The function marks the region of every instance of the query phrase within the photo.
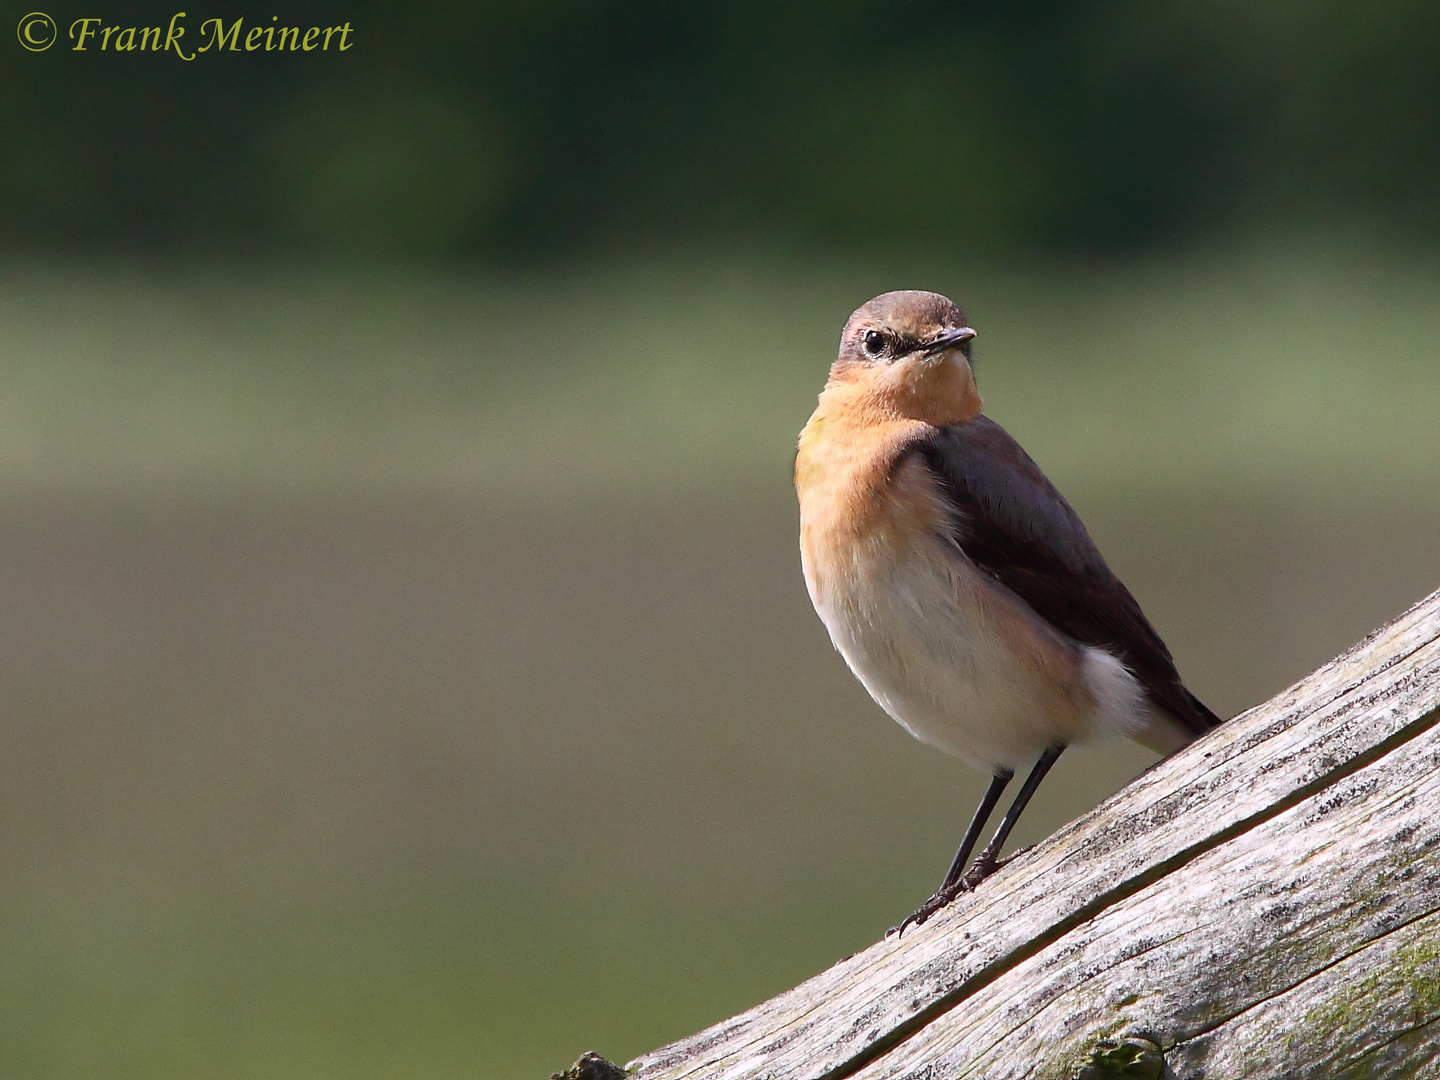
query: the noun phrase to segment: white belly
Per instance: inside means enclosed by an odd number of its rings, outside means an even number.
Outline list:
[[[880,706],[915,737],[958,756],[980,769],[1027,767],[1046,746],[1067,744],[1105,733],[1133,734],[1149,720],[1141,688],[1123,665],[1104,651],[1076,645],[1047,628],[1015,594],[974,569],[957,550],[936,537],[895,561],[877,560],[852,563],[840,573],[820,574],[806,561],[806,578],[813,603],[840,654]]]

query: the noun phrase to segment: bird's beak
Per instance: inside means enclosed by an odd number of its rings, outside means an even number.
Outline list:
[[[976,337],[977,333],[975,329],[970,327],[961,327],[946,331],[922,348],[926,356],[933,356],[956,348]]]

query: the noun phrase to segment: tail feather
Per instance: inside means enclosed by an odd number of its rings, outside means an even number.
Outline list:
[[[1223,721],[1190,691],[1182,685],[1181,690],[1186,699],[1192,707],[1194,720],[1198,722],[1196,732],[1197,736],[1218,727]]]
[[[1178,697],[1187,707],[1184,717],[1162,705],[1154,702],[1149,722],[1131,736],[1137,742],[1162,755],[1167,755],[1189,744],[1202,735],[1224,722],[1181,684]]]

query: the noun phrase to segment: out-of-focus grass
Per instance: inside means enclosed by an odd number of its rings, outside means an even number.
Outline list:
[[[983,780],[906,737],[871,704],[830,648],[799,583],[788,475],[793,445],[850,308],[891,285],[935,286],[963,299],[980,331],[980,376],[991,407],[1062,485],[1171,645],[1191,686],[1227,715],[1275,691],[1440,582],[1436,267],[1332,259],[1311,250],[1126,269],[994,275],[960,267],[817,268],[758,260],[651,262],[540,278],[13,269],[0,290],[0,696],[0,1075],[35,1077],[514,1077],[543,1075],[591,1047],[621,1059],[748,1006],[874,939],[934,887]],[[1151,760],[1142,750],[1113,745],[1068,753],[1016,837],[1030,843],[1100,799]]]
[[[599,492],[677,490],[782,471],[851,307],[889,286],[930,287],[958,297],[979,329],[980,378],[992,413],[1010,426],[1059,481],[1168,490],[1261,490],[1345,501],[1375,489],[1437,491],[1432,441],[1440,405],[1440,263],[1347,259],[1314,245],[1115,269],[1066,268],[1022,274],[961,265],[815,266],[741,258],[676,259],[525,277],[197,271],[170,273],[11,268],[0,292],[5,347],[0,388],[0,482],[12,489],[166,491],[225,486],[242,490],[452,491],[550,501]]]

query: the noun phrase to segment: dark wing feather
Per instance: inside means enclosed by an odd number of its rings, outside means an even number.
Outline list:
[[[1128,590],[1109,568],[1076,513],[1014,439],[992,420],[982,417],[937,429],[909,444],[901,458],[916,454],[938,480],[950,504],[958,545],[976,565],[1013,591],[1054,627],[1082,644],[1104,648],[1120,658],[1155,700],[1198,735],[1221,721],[1183,686],[1169,651]]]

